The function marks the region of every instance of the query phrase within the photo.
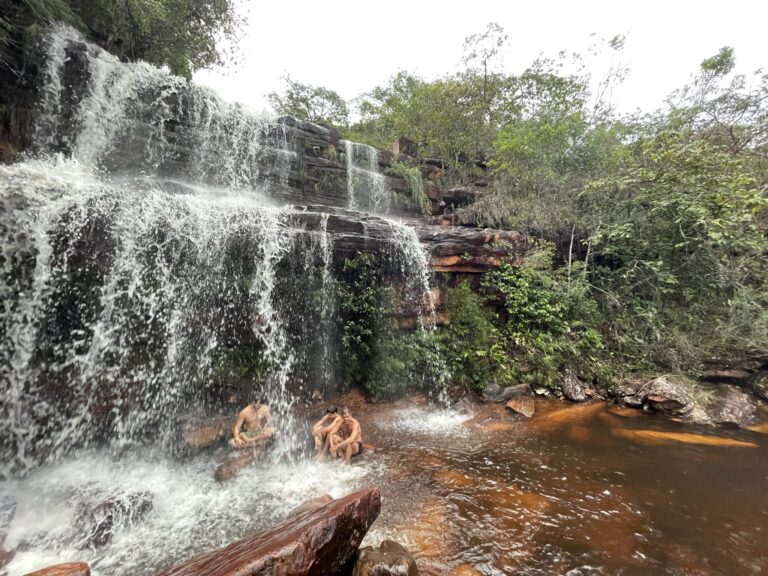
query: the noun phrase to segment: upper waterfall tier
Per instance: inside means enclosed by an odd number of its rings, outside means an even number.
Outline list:
[[[143,175],[173,183],[178,181],[244,191],[259,191],[274,200],[345,207],[386,214],[394,205],[395,192],[408,190],[403,180],[389,177],[381,171],[388,166],[392,154],[361,144],[343,142],[333,127],[255,113],[243,106],[223,100],[214,92],[145,63],[123,63],[109,53],[83,40],[73,29],[60,25],[48,36],[46,64],[41,92],[41,115],[32,139],[34,149],[69,154],[82,164],[114,174]],[[397,206],[407,211],[408,205]]]

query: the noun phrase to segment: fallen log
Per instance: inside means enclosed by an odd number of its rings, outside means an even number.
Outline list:
[[[380,512],[381,505],[380,488],[372,487],[330,502],[320,508],[304,512],[287,520],[271,529],[236,542],[226,547],[204,554],[160,572],[157,576],[259,576],[271,574],[286,576],[322,576],[337,573],[355,554],[365,534]]]

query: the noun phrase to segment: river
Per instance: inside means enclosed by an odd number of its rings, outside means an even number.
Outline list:
[[[538,398],[533,419],[504,413],[502,406],[470,406],[471,412],[435,409],[416,397],[396,403],[367,403],[354,394],[342,399],[361,421],[365,441],[375,449],[348,467],[334,462],[315,464],[307,453],[293,461],[257,463],[224,485],[213,481],[214,453],[171,459],[129,453],[119,456],[90,452],[37,471],[26,479],[2,484],[3,497],[19,501],[7,542],[21,548],[9,569],[12,576],[56,562],[78,559],[90,562],[94,575],[146,574],[276,524],[305,499],[327,493],[337,497],[376,483],[382,487],[382,512],[363,543],[375,545],[387,537],[399,541],[412,552],[423,575],[571,574],[752,575],[768,571],[768,437],[754,431],[705,429],[598,403],[577,406]],[[98,550],[77,549],[76,508],[84,490],[105,493],[146,491],[152,494],[153,508],[142,522],[117,532],[111,542]],[[298,420],[309,422],[323,407],[305,410]]]

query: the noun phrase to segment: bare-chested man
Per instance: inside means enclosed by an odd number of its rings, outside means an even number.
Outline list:
[[[359,422],[353,418],[348,407],[342,408],[342,418],[329,433],[330,439],[330,453],[335,458],[339,457],[343,458],[343,463],[347,465],[353,456],[361,453],[363,448],[361,429]]]
[[[240,411],[236,422],[233,428],[233,436],[229,443],[234,448],[240,448],[251,445],[254,445],[271,438],[275,434],[276,430],[273,419],[266,401],[261,399],[253,402]]]
[[[331,406],[326,411],[325,415],[313,426],[312,433],[314,439],[316,451],[315,460],[320,461],[324,459],[330,448],[330,433],[336,424],[342,420],[342,416],[338,414],[338,410],[336,406]]]

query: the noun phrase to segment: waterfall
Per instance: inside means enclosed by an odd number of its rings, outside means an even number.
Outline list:
[[[347,172],[347,184],[348,206],[353,209],[365,210],[373,213],[384,214],[388,212],[391,205],[393,192],[387,186],[385,176],[379,171],[379,155],[377,149],[368,145],[344,140]]]
[[[428,257],[413,228],[397,220],[389,219],[387,221],[392,231],[393,260],[400,269],[400,277],[405,278],[404,303],[417,309],[418,329],[423,335],[434,336],[436,328],[436,315],[431,286],[431,275],[429,270]],[[433,352],[430,356],[435,360],[428,373],[435,381],[433,387],[436,401],[443,407],[448,406],[449,398],[447,390],[448,368],[439,353],[436,342],[431,343]]]
[[[33,156],[18,164],[0,168],[0,296],[0,393],[5,400],[0,409],[0,477],[11,477],[82,448],[106,445],[120,452],[133,445],[165,453],[177,446],[179,422],[199,412],[235,410],[222,399],[234,393],[242,406],[254,395],[267,396],[282,426],[275,455],[288,459],[301,452],[306,438],[293,421],[297,396],[318,387],[332,393],[338,360],[334,278],[337,244],[329,228],[330,213],[285,203],[300,158],[290,126],[220,99],[216,94],[144,63],[125,63],[82,39],[70,27],[57,26],[46,39],[47,58]],[[406,298],[417,305],[419,317],[430,316],[428,259],[411,227],[391,222],[385,267],[398,269],[408,287]],[[392,193],[380,171],[376,148],[345,141],[349,207],[386,214]],[[361,237],[367,243],[366,221],[381,221],[364,216]]]

